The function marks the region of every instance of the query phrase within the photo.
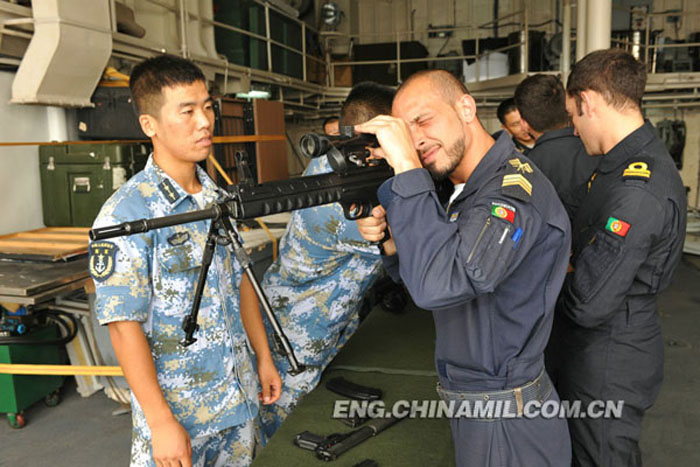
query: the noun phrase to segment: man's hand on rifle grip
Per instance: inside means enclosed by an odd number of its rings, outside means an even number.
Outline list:
[[[393,238],[391,238],[391,232],[386,220],[386,213],[382,205],[374,207],[370,216],[363,218],[357,220],[358,230],[365,240],[375,243],[382,242],[383,250],[383,255],[392,255],[396,253],[396,250]]]

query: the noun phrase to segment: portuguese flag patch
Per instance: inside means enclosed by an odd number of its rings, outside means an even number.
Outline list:
[[[609,217],[605,229],[613,233],[622,237],[626,236],[631,225],[619,219],[613,217]]]
[[[492,209],[491,214],[498,218],[504,219],[512,224],[514,222],[515,212],[515,208],[501,203],[492,203]]]

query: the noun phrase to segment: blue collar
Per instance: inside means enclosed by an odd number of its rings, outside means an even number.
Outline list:
[[[151,153],[144,169],[145,174],[153,183],[157,188],[158,193],[161,198],[174,209],[185,199],[193,197],[188,193],[171,177],[158,166],[153,159],[153,154]],[[218,200],[218,189],[214,183],[209,177],[204,170],[196,165],[196,172],[204,193],[204,198],[207,206]]]

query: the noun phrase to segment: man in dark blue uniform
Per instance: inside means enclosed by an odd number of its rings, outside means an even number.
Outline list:
[[[526,154],[542,171],[553,184],[571,220],[573,219],[582,197],[586,192],[586,184],[598,164],[600,157],[589,156],[579,137],[575,135],[566,110],[565,101],[566,93],[559,78],[551,75],[537,74],[527,78],[518,85],[515,92],[515,101],[521,116],[522,125],[535,139],[535,146]]]
[[[603,154],[601,162],[588,184],[588,193],[573,223],[573,273],[568,276],[562,293],[561,312],[566,327],[558,386],[562,399],[581,400],[584,406],[595,400],[625,401],[620,418],[573,418],[569,420],[575,465],[616,466],[641,466],[641,456],[638,443],[643,415],[656,399],[663,377],[664,344],[657,313],[656,295],[668,286],[681,256],[686,222],[686,199],[681,180],[670,156],[649,122],[645,122],[641,113],[641,102],[646,80],[645,66],[623,50],[612,49],[592,52],[574,66],[567,85],[567,110],[589,154]]]
[[[533,148],[535,141],[533,137],[523,125],[520,112],[516,105],[514,98],[511,97],[501,102],[497,109],[497,116],[503,128],[492,135],[496,140],[504,132],[508,133],[511,137],[516,149],[523,154],[528,155],[529,151]]]
[[[387,255],[384,262],[393,277],[400,276],[417,305],[432,310],[436,326],[436,363],[439,381],[438,392],[443,399],[469,402],[508,401],[517,417],[453,418],[451,424],[458,465],[498,466],[570,466],[570,443],[565,420],[558,418],[528,417],[525,408],[546,401],[559,401],[543,365],[543,352],[549,336],[555,303],[567,268],[571,233],[567,216],[550,182],[534,165],[516,151],[510,138],[505,134],[495,142],[478,121],[475,102],[464,86],[446,71],[430,71],[414,74],[398,90],[390,116],[381,116],[356,127],[356,131],[376,134],[383,154],[397,174],[380,187],[378,194],[383,207],[374,208],[373,216],[360,222],[360,231],[367,240],[380,241],[388,222],[394,239],[384,242]],[[433,179],[448,177],[456,187],[446,209],[438,200]]]

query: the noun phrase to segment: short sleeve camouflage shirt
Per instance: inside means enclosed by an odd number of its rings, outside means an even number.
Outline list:
[[[185,335],[181,328],[184,317],[190,312],[210,221],[207,220],[152,230],[145,233],[91,242],[89,268],[96,285],[96,314],[101,325],[117,321],[135,321],[140,323],[149,344],[155,365],[159,384],[176,417],[192,437],[208,435],[242,423],[257,415],[257,379],[251,363],[246,339],[239,312],[241,267],[225,246],[217,245],[207,278],[199,311],[195,343],[187,347],[178,344]],[[105,203],[93,226],[103,227],[124,222],[183,213],[198,209],[195,200],[155,164],[151,155],[144,170],[135,175]],[[197,174],[202,186],[207,207],[218,200],[217,188],[202,169],[197,166]],[[135,425],[147,430],[140,408],[134,403],[135,414],[141,414]]]

